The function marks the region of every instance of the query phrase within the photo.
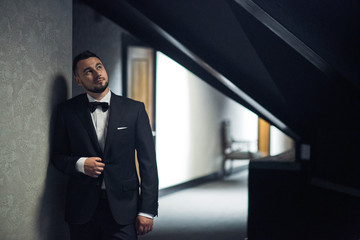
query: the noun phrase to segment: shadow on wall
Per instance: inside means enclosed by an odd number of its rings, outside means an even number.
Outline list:
[[[66,100],[68,96],[67,85],[65,77],[61,75],[57,75],[53,80],[53,83],[49,98],[49,112],[51,112],[49,138],[49,159],[44,188],[38,211],[37,227],[40,238],[39,239],[63,240],[70,239],[67,227],[64,220],[65,199],[67,183],[68,178],[55,168],[51,160],[53,147],[53,136],[56,116],[56,106],[60,103]]]

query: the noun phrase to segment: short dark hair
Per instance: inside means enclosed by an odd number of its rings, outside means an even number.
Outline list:
[[[90,58],[91,57],[95,57],[99,59],[100,60],[101,60],[97,55],[92,52],[88,50],[87,50],[83,52],[74,57],[73,64],[72,68],[74,76],[77,76],[77,65],[79,61]]]

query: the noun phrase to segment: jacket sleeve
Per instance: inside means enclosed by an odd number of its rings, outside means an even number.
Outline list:
[[[66,174],[71,175],[79,174],[75,167],[77,160],[80,158],[76,156],[72,156],[71,151],[70,145],[65,122],[64,117],[64,112],[63,105],[59,105],[57,109],[55,126],[54,133],[54,140],[52,160],[56,168]]]
[[[139,206],[139,212],[149,213],[155,216],[157,215],[158,205],[158,177],[156,159],[154,142],[152,132],[147,114],[143,103],[142,102],[139,108],[137,120],[136,125],[136,133],[135,146],[137,151],[137,155],[139,163],[140,176],[141,180],[141,190]]]

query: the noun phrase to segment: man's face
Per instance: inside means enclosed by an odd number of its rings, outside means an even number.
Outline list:
[[[97,93],[102,93],[107,89],[108,85],[108,76],[106,71],[102,63],[97,57],[91,57],[86,59],[82,60],[77,63],[77,74],[75,77],[75,81],[78,85],[83,87],[86,92]]]

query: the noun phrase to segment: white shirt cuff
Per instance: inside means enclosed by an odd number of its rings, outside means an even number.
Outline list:
[[[140,212],[139,211],[138,216],[148,217],[146,218],[154,219],[154,216],[155,215],[146,213]]]
[[[76,170],[80,172],[85,174],[84,170],[84,166],[85,160],[88,158],[86,157],[81,157],[81,159],[80,157],[76,163],[76,167],[75,165]]]

